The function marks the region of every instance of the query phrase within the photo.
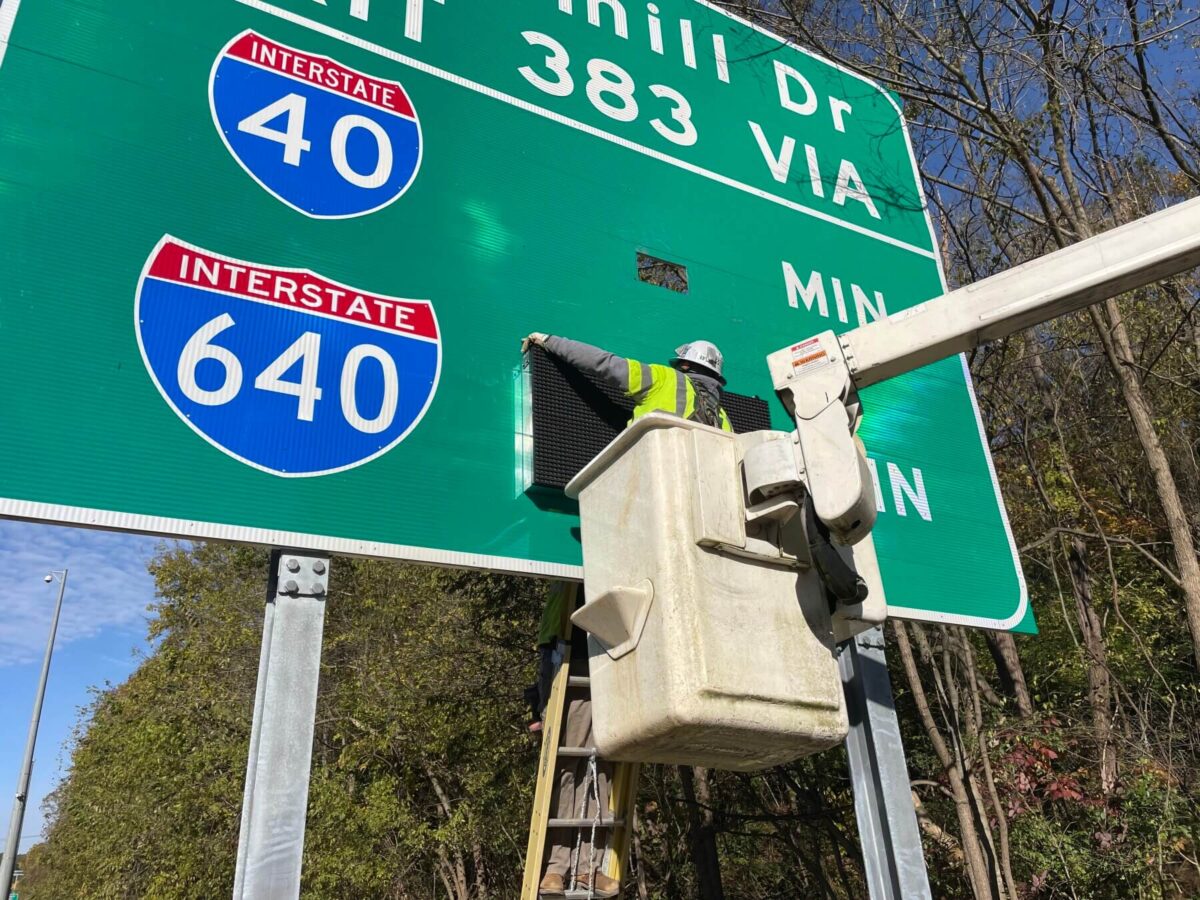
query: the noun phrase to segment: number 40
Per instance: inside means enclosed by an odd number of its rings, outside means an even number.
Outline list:
[[[392,143],[385,129],[375,121],[363,115],[349,114],[337,119],[330,137],[330,147],[333,164],[339,175],[348,182],[360,188],[371,189],[383,186],[391,177],[394,161]],[[299,94],[291,93],[239,121],[238,131],[280,144],[284,147],[283,162],[291,166],[300,166],[303,153],[311,150],[312,142],[304,137],[307,98]],[[351,132],[360,128],[368,132],[376,140],[377,160],[374,170],[368,173],[360,173],[350,165],[347,155],[347,145]],[[286,117],[284,131],[270,126],[279,117]]]

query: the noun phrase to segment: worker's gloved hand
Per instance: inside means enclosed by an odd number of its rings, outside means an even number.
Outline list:
[[[533,332],[523,339],[521,345],[522,352],[526,352],[531,345],[543,346],[549,335],[538,332]]]

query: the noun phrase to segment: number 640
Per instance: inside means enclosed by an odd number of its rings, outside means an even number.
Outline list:
[[[399,379],[395,360],[384,349],[371,344],[361,344],[352,348],[343,363],[340,381],[341,411],[347,422],[360,432],[371,434],[383,432],[391,426],[397,411],[399,396]],[[240,393],[243,383],[243,365],[230,349],[211,343],[212,339],[236,323],[228,313],[222,313],[199,328],[183,347],[177,367],[177,378],[180,389],[188,399],[205,406],[219,406],[230,402]],[[322,390],[317,384],[321,337],[317,332],[306,332],[288,347],[254,379],[256,389],[297,397],[297,420],[313,422],[316,402],[322,398]],[[365,359],[373,359],[381,368],[383,379],[383,397],[380,410],[375,417],[368,419],[359,412],[356,395],[360,366]],[[223,368],[224,376],[219,387],[211,389],[200,386],[196,378],[196,370],[202,360],[211,360]],[[299,382],[283,381],[282,376],[297,362],[301,363]]]

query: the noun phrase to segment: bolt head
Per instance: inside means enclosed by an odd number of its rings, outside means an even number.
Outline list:
[[[313,570],[316,574],[321,575],[326,571],[326,567],[324,562],[320,560],[316,560],[313,564]]]
[[[294,573],[299,572],[301,567],[299,561],[295,559],[288,559],[285,564],[287,571]]]
[[[319,582],[315,582],[313,585],[311,590],[313,595],[320,596],[325,594],[325,586]]]
[[[299,587],[298,583],[294,580],[288,580],[283,586],[283,591],[289,594],[298,593]]]

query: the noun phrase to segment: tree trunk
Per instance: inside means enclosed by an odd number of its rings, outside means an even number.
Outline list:
[[[475,881],[475,900],[488,900],[489,896],[482,843],[475,841],[472,846]]]
[[[1152,406],[1144,393],[1135,369],[1136,359],[1119,304],[1115,298],[1092,306],[1089,314],[1102,342],[1106,357],[1115,375],[1151,472],[1172,539],[1178,567],[1180,584],[1184,593],[1195,661],[1200,666],[1200,566],[1182,499],[1167,457],[1154,427]],[[1067,150],[1062,110],[1058,105],[1058,86],[1054,70],[1058,58],[1051,49],[1051,39],[1047,36],[1042,39],[1049,75],[1046,81],[1050,112],[1049,119],[1054,136],[1054,143],[1069,201],[1059,205],[1079,240],[1090,238],[1094,231],[1076,181],[1071,159]]]
[[[446,853],[444,848],[439,847],[439,855],[452,872],[452,878],[456,894],[456,900],[470,900],[470,891],[465,860],[461,852],[455,849],[452,855]],[[449,796],[430,767],[425,764],[424,769],[438,800],[440,809],[447,820],[451,818],[453,812]]]
[[[989,754],[989,742],[984,730],[983,712],[978,687],[980,682],[973,648],[964,628],[947,629],[948,635],[955,636],[961,645],[968,672],[966,680],[970,702],[967,711],[967,718],[977,749],[981,765],[983,780],[994,815],[999,840],[998,855],[998,865],[1003,881],[1003,889],[1006,897],[1016,900],[1019,896],[1018,884],[1013,874],[1011,848],[1006,814],[999,796]]]
[[[964,716],[964,709],[953,666],[955,655],[951,650],[952,634],[944,625],[939,627],[940,637],[941,672],[937,667],[922,624],[913,623],[913,634],[924,662],[928,665],[938,691],[938,698],[961,776],[969,798],[982,853],[987,866],[988,889],[987,897],[1006,898],[1001,879],[1001,868],[995,840],[974,765],[973,754],[966,738],[971,738],[971,716]],[[968,689],[974,692],[975,683],[973,673],[969,678]],[[972,743],[983,751],[977,738]]]
[[[965,855],[958,839],[942,828],[929,817],[917,792],[912,789],[911,794],[919,827],[924,836],[940,847],[957,863],[965,865]]]
[[[1107,666],[1107,649],[1100,621],[1094,609],[1090,568],[1087,561],[1087,549],[1083,541],[1076,537],[1071,539],[1066,552],[1076,611],[1088,668],[1088,699],[1098,752],[1098,768],[1102,789],[1106,794],[1115,787],[1117,772],[1116,756],[1112,741],[1112,691],[1111,676]],[[1052,383],[1040,365],[1040,356],[1035,356],[1034,374],[1048,417],[1058,434],[1058,442],[1063,454],[1061,467],[1075,489],[1080,504],[1089,511],[1098,533],[1102,526],[1080,486],[1070,459],[1067,443],[1058,424],[1057,402],[1052,393]],[[1042,498],[1049,513],[1056,516],[1060,513],[1043,491]],[[1036,346],[1036,336],[1029,335],[1030,342]]]
[[[1107,664],[1107,653],[1100,622],[1093,605],[1090,569],[1087,560],[1087,548],[1081,539],[1075,538],[1070,541],[1067,552],[1070,574],[1080,631],[1087,659],[1088,696],[1094,733],[1098,751],[1101,788],[1107,796],[1115,787],[1117,775],[1117,763],[1113,740],[1111,679]]]
[[[904,622],[894,621],[894,632],[899,653],[920,720],[948,780],[954,802],[959,827],[967,877],[977,900],[988,900],[995,896],[992,886],[992,878],[976,825],[975,813],[960,765],[937,727],[920,675]]]
[[[1165,515],[1178,567],[1180,585],[1183,591],[1196,664],[1200,666],[1200,565],[1184,505],[1167,457],[1153,424],[1153,414],[1133,367],[1136,360],[1119,306],[1115,300],[1109,300],[1089,311],[1099,333],[1108,359],[1117,376],[1123,396],[1156,486],[1158,498]]]
[[[1002,690],[1015,701],[1019,715],[1024,719],[1033,715],[1033,705],[1014,638],[1010,633],[985,631],[985,637],[997,670]]]
[[[679,773],[687,806],[689,825],[689,847],[696,872],[699,900],[724,900],[715,832],[711,807],[711,796],[706,768],[679,766]]]
[[[636,874],[637,895],[639,900],[649,900],[649,896],[645,872],[644,856],[640,838],[642,826],[641,816],[634,810],[634,821],[632,835],[632,841],[633,861],[637,861],[635,866],[631,861],[630,870]]]

